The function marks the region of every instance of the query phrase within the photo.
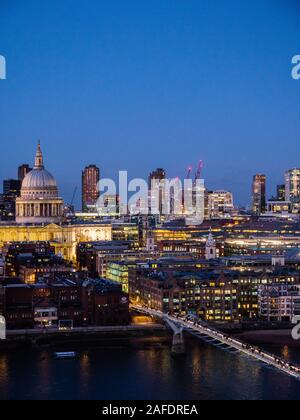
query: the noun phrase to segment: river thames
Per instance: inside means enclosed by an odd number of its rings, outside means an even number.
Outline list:
[[[284,400],[288,399],[297,400],[300,394],[300,382],[275,370],[263,366],[245,357],[232,354],[193,338],[187,338],[187,355],[179,358],[172,357],[170,350],[170,342],[161,336],[150,339],[142,338],[134,338],[126,340],[107,340],[92,346],[53,347],[42,349],[11,350],[0,353],[0,399],[25,399],[110,400],[146,400],[150,399],[191,400]],[[300,362],[299,350],[277,346],[268,349],[295,362]],[[52,353],[59,350],[75,350],[79,352],[79,358],[72,360],[55,360]]]

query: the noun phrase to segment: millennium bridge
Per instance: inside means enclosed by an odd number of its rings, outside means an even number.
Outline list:
[[[183,353],[185,349],[183,337],[183,330],[207,342],[224,350],[229,350],[234,353],[237,354],[245,355],[266,365],[274,368],[296,379],[300,380],[300,367],[286,361],[273,354],[267,352],[257,347],[252,346],[242,341],[225,334],[219,331],[208,324],[195,318],[190,316],[185,318],[177,317],[154,310],[139,306],[134,305],[130,308],[137,312],[141,313],[162,319],[168,324],[173,331],[174,335],[173,340],[172,351],[177,354]]]

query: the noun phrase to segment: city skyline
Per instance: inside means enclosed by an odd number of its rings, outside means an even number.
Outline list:
[[[146,176],[157,167],[166,168],[170,176],[184,176],[188,166],[201,159],[205,162],[204,176],[208,189],[227,189],[234,193],[237,204],[251,205],[251,179],[255,173],[265,173],[268,180],[268,197],[275,194],[277,184],[282,184],[285,170],[299,166],[298,159],[300,129],[299,122],[299,107],[300,83],[291,78],[292,57],[298,53],[300,38],[298,26],[299,6],[294,2],[248,2],[241,7],[235,0],[226,3],[218,1],[218,8],[206,0],[183,3],[179,1],[152,2],[150,6],[136,1],[90,2],[88,8],[80,1],[50,2],[46,4],[31,0],[25,5],[2,1],[0,18],[1,52],[7,59],[7,80],[1,81],[0,94],[2,145],[5,156],[1,163],[0,179],[15,178],[14,168],[25,162],[31,163],[32,145],[40,137],[48,158],[47,165],[56,175],[65,201],[70,201],[75,187],[80,185],[80,172],[87,164],[96,163],[104,176],[115,178],[119,170],[127,169],[132,178]],[[39,34],[39,43],[30,43],[35,34]],[[72,6],[72,19],[68,13]],[[81,201],[77,195],[76,205]]]
[[[81,178],[78,183],[74,183],[74,188],[65,195],[61,187],[60,190],[64,200],[65,204],[74,204],[76,210],[79,211],[85,207],[83,204],[84,200],[83,181],[84,172],[93,168],[99,171],[98,180],[105,178],[111,179],[117,182],[118,177],[118,173],[110,178],[110,175],[102,173],[101,166],[94,163],[91,163],[82,168],[77,168]],[[234,195],[233,190],[229,188],[227,189],[221,187],[214,189],[210,188],[210,181],[204,178],[206,191],[218,192],[219,191],[227,191],[233,194],[233,200],[235,207],[243,206],[249,210],[253,209],[253,181],[256,177],[261,175],[254,175],[249,180],[249,200],[247,204],[241,203],[238,196]],[[265,187],[266,191],[265,196],[266,201],[276,198],[278,192],[278,188],[282,186],[286,181],[286,174],[290,171],[299,171],[300,164],[298,168],[293,168],[285,169],[282,175],[282,182],[270,187],[268,176],[263,175],[265,178]],[[22,178],[20,181],[20,171],[24,170],[24,166],[28,170],[32,170],[33,163],[32,159],[26,163],[24,159],[14,170],[15,174],[10,177],[7,176],[0,180],[1,184],[5,187],[5,182],[13,181],[18,182],[22,182]],[[197,165],[193,166],[188,166],[181,179],[183,180],[187,178],[197,176],[197,170],[199,170],[199,161],[197,169]],[[164,171],[167,178],[172,179],[177,178],[169,174],[167,169],[161,169],[157,167],[155,170],[151,170],[150,176],[160,171]],[[149,174],[144,174],[144,177],[139,176],[140,179],[149,180]],[[200,162],[202,172],[203,170],[203,162]],[[40,145],[41,141],[36,142]],[[97,194],[95,190],[93,195]],[[251,188],[251,181],[252,183],[252,191]],[[48,162],[47,165],[49,167]]]

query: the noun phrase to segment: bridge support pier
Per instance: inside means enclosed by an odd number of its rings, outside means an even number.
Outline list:
[[[165,315],[164,319],[165,321],[169,326],[173,332],[172,353],[174,355],[180,355],[185,354],[186,350],[185,345],[183,334],[183,327],[179,326],[179,327],[167,317]]]
[[[178,332],[179,333],[174,332],[172,346],[172,354],[175,355],[180,355],[185,354],[186,351],[184,339],[182,331]]]

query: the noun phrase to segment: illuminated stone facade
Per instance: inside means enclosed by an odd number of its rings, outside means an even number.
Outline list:
[[[112,228],[110,224],[102,224],[65,224],[59,225],[55,224],[43,225],[27,225],[27,226],[15,224],[0,224],[0,248],[4,247],[6,243],[15,242],[25,242],[48,241],[55,247],[56,253],[60,252],[65,258],[71,261],[75,261],[76,257],[76,246],[78,242],[101,241],[112,241]]]

